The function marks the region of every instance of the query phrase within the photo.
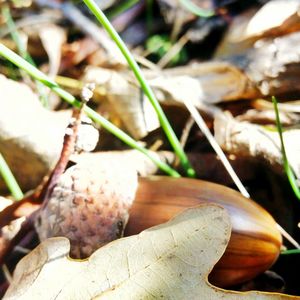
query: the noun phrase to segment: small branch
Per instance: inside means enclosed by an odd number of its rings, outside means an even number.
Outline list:
[[[66,130],[64,137],[63,147],[58,161],[47,182],[43,187],[39,198],[43,201],[43,205],[46,205],[47,201],[49,198],[59,178],[64,172],[66,168],[69,161],[70,157],[73,153],[75,149],[76,140],[79,126],[81,121],[80,119],[81,115],[81,109],[74,108],[73,111],[70,123]]]

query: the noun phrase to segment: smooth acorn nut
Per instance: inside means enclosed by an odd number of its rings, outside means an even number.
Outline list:
[[[282,241],[281,235],[277,228],[276,223],[269,213],[255,202],[242,196],[240,193],[224,186],[200,180],[185,178],[174,178],[159,176],[155,177],[140,178],[135,200],[131,208],[129,221],[125,230],[125,236],[136,234],[147,228],[160,224],[167,221],[175,215],[185,209],[199,204],[205,202],[217,203],[226,208],[230,216],[232,224],[232,235],[226,250],[224,254],[213,270],[209,277],[211,283],[221,287],[226,287],[241,283],[251,279],[268,269],[276,260],[279,254]]]

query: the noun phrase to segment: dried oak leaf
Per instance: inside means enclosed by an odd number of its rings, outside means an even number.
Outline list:
[[[1,96],[0,101],[1,106],[0,113],[0,151],[6,160],[16,177],[19,184],[24,191],[31,189],[37,186],[41,180],[53,166],[58,158],[61,150],[62,142],[65,128],[71,113],[66,111],[58,112],[52,112],[45,109],[40,102],[38,98],[29,87],[25,85],[6,78],[6,77],[0,74],[0,92]],[[0,190],[5,190],[6,186],[0,177]]]
[[[234,118],[228,113],[221,113],[216,116],[214,123],[215,138],[222,148],[229,153],[241,157],[253,158],[264,161],[277,172],[283,172],[282,160],[281,145],[279,135],[277,131],[268,130],[266,127],[246,122],[241,122]],[[298,178],[300,177],[300,162],[299,157],[300,143],[298,143],[300,134],[300,130],[296,128],[284,131],[283,136],[285,146],[290,165]]]
[[[299,20],[300,0],[292,0],[288,1],[280,0],[272,0],[267,3],[261,8],[257,12],[251,19],[248,24],[245,31],[244,39],[274,36],[278,36],[282,35],[299,30]],[[272,18],[268,17],[272,14]]]
[[[257,46],[256,41],[259,45],[261,38],[274,38],[288,34],[294,32],[299,31],[300,24],[299,20],[300,0],[292,0],[288,1],[284,0],[271,0],[261,7],[253,7],[235,16],[229,26],[221,42],[220,42],[214,55],[215,58],[219,57],[224,57],[234,55],[244,55],[247,49]]]
[[[292,297],[280,294],[272,294],[256,292],[241,293],[223,290],[215,287],[208,283],[207,278],[210,271],[223,254],[230,236],[230,224],[229,217],[224,209],[218,206],[205,204],[185,211],[167,223],[148,229],[137,235],[115,241],[94,252],[87,260],[79,261],[73,260],[68,257],[70,245],[67,239],[59,237],[46,240],[19,262],[15,271],[12,283],[3,299],[6,299],[99,299],[184,299],[188,298],[193,299],[247,299],[251,300],[268,299],[300,299],[299,297]]]

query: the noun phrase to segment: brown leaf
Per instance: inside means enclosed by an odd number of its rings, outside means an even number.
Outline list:
[[[51,112],[43,108],[37,97],[26,85],[7,79],[3,76],[0,76],[0,92],[1,96],[0,123],[0,150],[17,179],[21,187],[24,191],[37,186],[41,181],[43,177],[53,165],[58,158],[61,148],[65,128],[68,122],[69,112],[61,112],[59,113]],[[0,189],[6,188],[1,178],[0,183]]]
[[[299,18],[300,0],[283,1],[285,0],[272,0],[267,3],[252,17],[247,26],[245,32],[245,39],[250,38],[256,38],[266,36],[277,36],[291,32],[299,30]],[[269,18],[271,14],[272,18]]]
[[[221,113],[216,117],[214,126],[216,139],[223,149],[229,153],[245,157],[252,157],[263,160],[276,170],[282,172],[282,161],[281,146],[278,132],[274,131],[268,130],[262,126],[257,125],[246,122],[240,122],[232,117],[231,115]],[[299,129],[291,129],[283,132],[284,141],[289,162],[297,177],[300,178],[300,169],[299,150],[300,144],[294,142],[299,140],[300,133]]]
[[[68,256],[70,248],[68,240],[64,238],[53,238],[45,241],[24,258],[18,264],[14,274],[13,281],[3,299],[122,299],[156,299],[160,298],[173,299],[186,299],[187,295],[191,299],[245,299],[249,300],[280,299],[299,299],[299,297],[291,297],[279,294],[272,294],[257,292],[241,293],[222,290],[210,285],[207,281],[207,277],[216,262],[224,252],[230,236],[230,224],[228,215],[223,208],[213,205],[204,205],[185,211],[167,223],[151,228],[138,235],[113,242],[98,250],[89,259],[82,261],[71,260]]]
[[[60,67],[62,46],[67,41],[66,31],[60,27],[53,24],[46,24],[39,27],[39,35],[44,48],[47,53],[49,60],[49,67],[48,74],[52,79],[57,75]]]
[[[151,131],[159,127],[159,122],[155,112],[148,100],[143,94],[136,83],[130,81],[126,74],[119,74],[118,72],[100,68],[92,67],[88,67],[84,76],[84,80],[88,82],[94,82],[106,90],[106,97],[110,105],[108,108],[111,112],[117,114],[130,134],[139,139],[147,135]]]
[[[273,0],[268,2],[260,8],[253,7],[238,15],[233,19],[223,39],[216,50],[215,57],[224,57],[236,54],[244,55],[245,51],[246,50],[254,45],[256,41],[265,37],[270,38],[285,35],[299,30],[300,20],[298,12],[300,7],[300,0],[294,0],[288,1],[282,0]]]

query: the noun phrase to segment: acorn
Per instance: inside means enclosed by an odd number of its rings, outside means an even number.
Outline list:
[[[259,274],[269,269],[271,265],[275,262],[279,255],[282,242],[282,238],[275,221],[267,211],[255,202],[249,199],[244,197],[238,192],[224,186],[200,180],[185,178],[174,178],[159,176],[155,177],[140,178],[135,200],[131,208],[129,221],[125,230],[125,236],[136,234],[148,228],[165,222],[186,208],[194,206],[204,202],[211,203],[216,203],[226,208],[230,216],[232,224],[232,234],[228,245],[224,254],[213,270],[209,277],[211,283],[220,287],[226,287],[238,284],[254,278]]]
[[[124,228],[129,216],[129,209],[134,199],[138,183],[136,170],[128,170],[127,174],[122,173],[123,169],[118,166],[118,162],[108,161],[97,167],[91,163],[77,164],[67,169],[59,178],[48,200],[36,214],[35,228],[41,241],[51,237],[62,236],[69,238],[71,246],[70,255],[74,258],[85,258],[89,256],[97,249],[114,240],[123,236]]]

